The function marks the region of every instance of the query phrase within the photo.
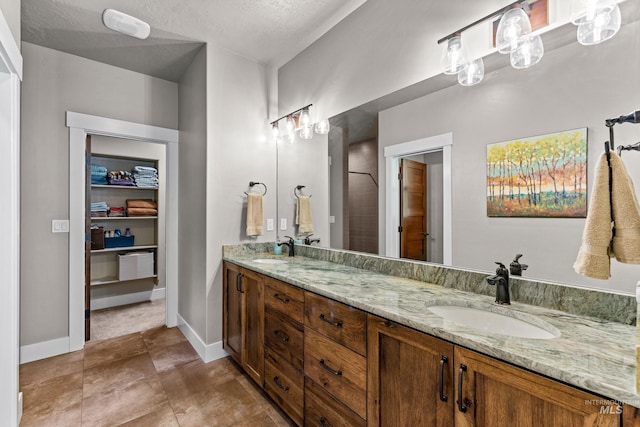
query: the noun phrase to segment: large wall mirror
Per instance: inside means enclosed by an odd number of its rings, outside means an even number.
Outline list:
[[[290,193],[297,181],[309,180],[313,185],[317,232],[321,246],[379,254],[385,256],[413,258],[481,271],[493,271],[496,260],[509,264],[517,254],[523,254],[520,262],[530,265],[523,277],[633,294],[640,275],[640,266],[612,262],[611,279],[607,281],[585,278],[572,270],[581,241],[585,218],[488,217],[487,212],[487,145],[495,143],[582,128],[588,129],[588,187],[591,192],[595,164],[602,155],[609,132],[604,125],[605,119],[640,109],[640,80],[635,77],[640,73],[640,5],[636,2],[621,3],[624,18],[622,29],[614,38],[596,46],[582,46],[575,40],[575,27],[569,24],[550,31],[543,36],[546,52],[542,61],[531,69],[517,70],[508,66],[508,58],[496,54],[489,58],[490,69],[483,82],[473,87],[461,87],[452,76],[439,75],[429,81],[358,107],[331,118],[332,129],[328,136],[280,150],[278,174],[280,182],[279,209],[294,210]],[[386,156],[393,148],[449,134],[451,141],[446,152],[434,145],[426,150]],[[401,242],[396,253],[389,252],[389,236],[398,233],[398,227],[419,229],[427,243],[420,249],[418,242]],[[627,145],[640,141],[640,125],[624,124],[615,127],[616,145]],[[628,151],[621,155],[636,188],[640,187],[640,152]],[[390,158],[402,167],[402,186],[393,199],[390,195],[388,168]],[[406,214],[395,222],[388,221],[390,203]],[[288,165],[304,164],[293,179]],[[445,207],[450,196],[449,212]]]

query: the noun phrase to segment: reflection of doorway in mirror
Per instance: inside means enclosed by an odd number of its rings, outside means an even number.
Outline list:
[[[443,163],[442,149],[432,152],[424,153],[402,158],[400,166],[401,171],[399,175],[401,192],[399,192],[400,218],[399,238],[400,242],[400,257],[443,264],[443,217],[442,213],[443,189],[442,169]]]

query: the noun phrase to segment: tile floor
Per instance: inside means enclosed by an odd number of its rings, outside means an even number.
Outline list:
[[[20,387],[24,394],[24,409],[21,427],[34,426],[150,426],[252,426],[290,426],[289,422],[249,378],[245,376],[229,358],[204,364],[178,328],[163,327],[87,344],[83,350],[26,364],[20,366]]]
[[[140,332],[159,327],[165,324],[165,308],[166,302],[164,298],[110,308],[91,311],[91,342],[121,336],[135,332]]]

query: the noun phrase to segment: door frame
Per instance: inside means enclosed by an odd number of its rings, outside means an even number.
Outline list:
[[[0,221],[4,226],[3,243],[0,247],[0,276],[2,280],[0,291],[0,340],[3,344],[0,354],[0,413],[8,426],[17,426],[20,421],[22,409],[21,395],[19,390],[20,290],[20,103],[20,83],[22,79],[23,59],[15,39],[4,16],[0,9],[0,166],[6,175],[0,186],[0,199],[9,205],[0,211]]]
[[[452,266],[452,156],[453,134],[448,133],[384,147],[384,153],[386,168],[386,177],[385,206],[386,211],[385,228],[385,256],[397,259],[400,252],[400,241],[397,229],[400,218],[399,200],[400,194],[400,188],[398,178],[400,159],[407,156],[436,151],[442,151],[443,155],[443,265]]]
[[[166,148],[167,178],[166,199],[173,202],[166,204],[166,326],[171,327],[177,326],[178,296],[178,149],[179,134],[178,130],[159,127],[67,111],[66,116],[66,125],[69,129],[69,315],[69,352],[84,348],[84,300],[85,268],[84,261],[85,239],[84,223],[85,215],[85,140],[87,135],[96,135],[164,144]]]

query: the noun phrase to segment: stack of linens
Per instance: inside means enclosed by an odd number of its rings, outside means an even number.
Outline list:
[[[138,187],[149,188],[158,189],[158,173],[156,168],[143,166],[135,166],[132,170],[132,175],[135,182]]]
[[[107,177],[109,185],[128,186],[134,186],[136,185],[131,174],[127,171],[109,171]]]
[[[109,212],[109,207],[106,202],[92,202],[90,206],[90,213],[91,217],[107,217]]]
[[[127,216],[157,216],[158,212],[157,207],[157,203],[150,199],[126,199],[127,208],[126,206]]]
[[[107,178],[107,172],[108,172],[106,167],[95,164],[91,164],[91,185],[108,185]]]

